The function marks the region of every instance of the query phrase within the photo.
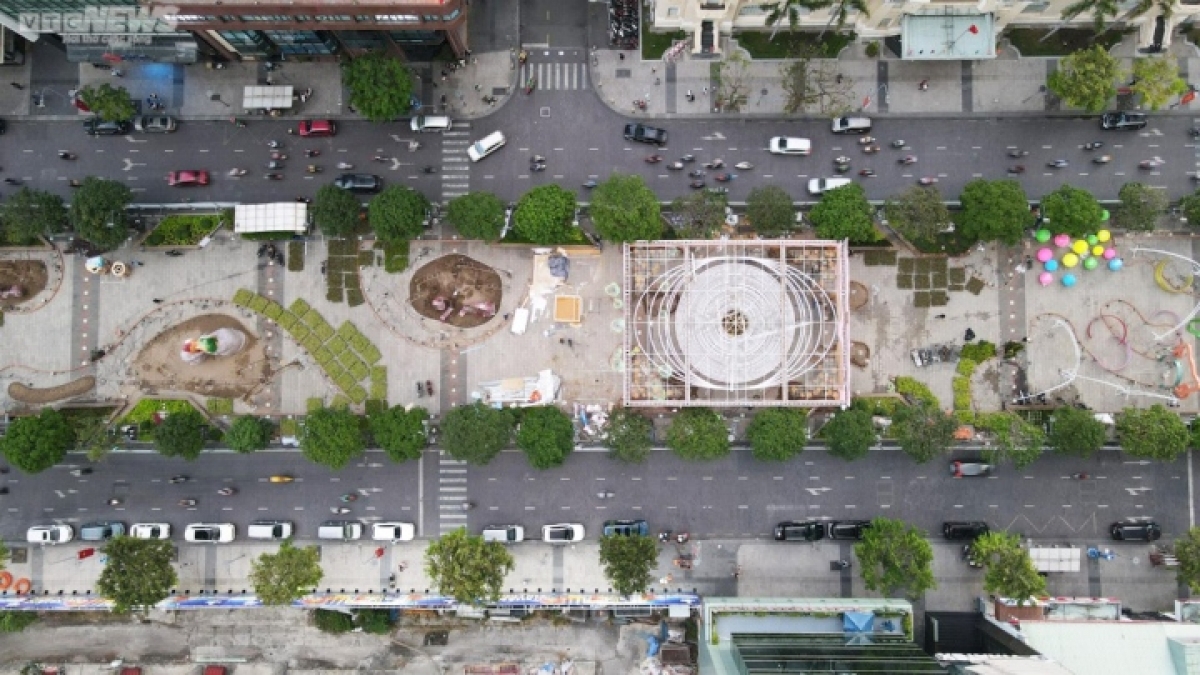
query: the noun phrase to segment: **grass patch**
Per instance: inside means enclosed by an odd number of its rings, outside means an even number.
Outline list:
[[[327,341],[326,346],[334,356],[340,356],[347,351],[348,343],[342,337],[338,336]]]
[[[580,228],[569,228],[567,236],[565,240],[551,243],[552,244],[541,244],[542,246],[565,245],[589,245],[590,243],[585,236]],[[516,233],[516,228],[513,228],[501,242],[508,244],[533,244],[534,242],[523,238]]]
[[[360,404],[366,401],[368,396],[367,391],[360,385],[355,384],[349,391],[348,394],[353,401],[357,404]]]
[[[340,256],[354,256],[357,252],[357,241],[348,239],[333,239],[328,242],[328,252],[331,257]]]
[[[217,215],[174,215],[164,218],[143,243],[148,246],[194,246],[217,229],[220,221]]]
[[[1098,35],[1095,31],[1087,28],[1058,30],[1048,39],[1042,40],[1053,29],[1039,28],[1013,28],[1004,31],[1002,35],[1025,57],[1044,56],[1066,56],[1074,52],[1089,48],[1095,44],[1100,44],[1105,50],[1110,49],[1119,42],[1128,31],[1108,30]]]
[[[262,313],[271,301],[267,298],[256,294],[249,302],[248,305],[251,310],[258,313]]]
[[[243,307],[248,307],[250,302],[252,301],[256,294],[248,289],[241,288],[236,291],[233,298],[233,303],[238,306]]]
[[[308,338],[312,335],[312,331],[306,326],[302,324],[297,324],[291,329],[292,338],[299,342]]]
[[[360,381],[367,378],[370,373],[368,366],[361,361],[357,360],[349,366],[350,373]]]
[[[665,33],[659,33],[643,30],[641,37],[641,54],[643,59],[650,60],[660,60],[667,49],[671,47],[675,42],[687,39],[688,35],[682,30]]]
[[[314,333],[322,340],[326,341],[332,338],[335,333],[333,328],[326,322],[323,319],[321,323],[313,328]]]
[[[810,49],[814,50],[818,58],[835,58],[845,47],[856,39],[856,33],[828,31],[822,35],[818,32],[781,30],[774,39],[770,39],[771,31],[740,31],[736,38],[739,46],[745,48],[754,59],[783,59]]]
[[[336,394],[331,403],[330,408],[344,410],[349,408],[351,402],[350,398],[343,394]]]
[[[309,414],[313,413],[324,407],[324,403],[323,399],[315,397],[306,399],[306,409]]]
[[[410,243],[408,240],[399,242],[383,244],[384,262],[384,270],[388,273],[399,273],[404,271],[409,265],[409,259]]]
[[[154,419],[160,415],[164,416],[197,410],[189,401],[183,400],[159,399],[142,399],[129,413],[116,422],[116,426],[133,425],[138,428],[138,441],[153,441],[154,430],[158,426]]]
[[[328,302],[340,303],[344,301],[344,289],[340,287],[335,288],[330,286],[327,290],[326,299]]]
[[[263,315],[276,322],[281,317],[285,310],[277,303],[271,301],[263,311]]]
[[[289,311],[284,311],[277,320],[277,322],[282,329],[290,331],[299,321],[295,315]]]
[[[374,398],[369,398],[365,403],[365,414],[368,416],[381,413],[387,410],[387,404],[386,400]]]
[[[358,352],[369,365],[373,365],[379,361],[380,361],[382,356],[380,350],[369,342],[366,347],[362,349],[357,349]]]
[[[303,271],[304,267],[304,262],[305,244],[301,241],[289,241],[287,247],[287,270],[295,272]]]
[[[313,335],[309,335],[309,336],[300,341],[302,346],[310,353],[313,353],[321,347],[321,341]]]
[[[355,307],[364,304],[365,300],[361,291],[357,288],[350,289],[347,289],[345,294],[347,303],[349,307]]]
[[[290,305],[289,310],[298,317],[305,317],[312,307],[303,299],[297,299]]]
[[[358,252],[357,262],[359,267],[370,267],[374,265],[375,261],[375,252],[372,250],[366,250]]]
[[[279,421],[279,431],[281,436],[289,436],[294,437],[297,435],[299,427],[297,420],[289,417]]]

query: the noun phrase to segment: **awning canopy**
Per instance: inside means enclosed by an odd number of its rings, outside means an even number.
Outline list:
[[[303,235],[307,230],[307,204],[300,202],[283,202],[277,203],[250,205],[236,205],[235,210],[234,229],[235,233],[292,232]]]
[[[1074,547],[1061,548],[1057,547],[1030,547],[1029,553],[1033,566],[1040,572],[1080,572],[1081,556],[1081,549]]]
[[[993,14],[976,12],[970,8],[957,7],[943,7],[927,13],[905,15],[902,20],[902,58],[906,60],[978,60],[995,58],[996,37]]]
[[[289,85],[279,86],[245,86],[243,107],[247,109],[290,109],[293,104],[293,86]]]

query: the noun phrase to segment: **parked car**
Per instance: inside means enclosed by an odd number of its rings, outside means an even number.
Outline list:
[[[336,135],[336,124],[329,120],[304,120],[299,122],[298,127],[298,132],[301,137],[330,137]]]
[[[604,522],[602,532],[604,536],[630,536],[637,535],[646,536],[650,533],[646,520],[638,519],[636,520],[610,520]]]
[[[1161,538],[1161,527],[1155,522],[1151,520],[1141,520],[1137,521],[1128,521],[1114,522],[1110,527],[1110,535],[1112,539],[1120,541],[1155,541]]]
[[[228,543],[234,540],[236,531],[234,525],[230,523],[194,523],[188,525],[185,530],[185,541],[199,543]]]
[[[994,467],[993,465],[977,461],[967,461],[957,460],[950,463],[949,467],[951,475],[957,478],[966,477],[985,477],[993,471]]]
[[[784,521],[777,524],[774,530],[774,540],[779,541],[817,541],[825,538],[825,524],[818,521]]]
[[[377,541],[411,541],[415,535],[415,529],[413,523],[399,522],[378,522],[372,524],[371,531],[371,539]]]
[[[80,539],[83,541],[106,541],[118,536],[124,535],[126,531],[125,525],[121,522],[117,521],[94,521],[82,525],[80,529]]]
[[[97,117],[93,117],[85,120],[84,125],[85,130],[88,135],[96,136],[115,135],[124,135],[129,133],[133,126],[127,121],[104,121]]]
[[[845,134],[849,133],[860,134],[864,134],[870,132],[872,127],[872,122],[869,118],[863,117],[858,117],[844,116],[833,119],[832,124],[832,132],[836,134]]]
[[[806,156],[811,154],[812,145],[810,140],[805,138],[789,137],[784,137],[780,136],[771,138],[769,145],[769,151],[773,154]]]
[[[848,521],[833,521],[828,523],[827,528],[827,535],[830,540],[861,540],[866,530],[871,525],[871,521],[867,520],[852,520]]]
[[[525,531],[523,526],[517,525],[486,525],[482,531],[482,537],[485,542],[496,542],[504,544],[519,543],[525,540]]]
[[[584,527],[580,524],[563,523],[561,524],[547,525],[542,528],[542,538],[544,542],[551,543],[564,543],[577,542],[584,539]]]
[[[838,177],[832,178],[814,178],[809,180],[808,185],[808,190],[811,195],[819,195],[830,190],[845,186],[851,184],[851,179]]]
[[[167,115],[145,115],[134,118],[134,127],[138,132],[147,133],[168,133],[176,131],[177,126],[177,122],[174,117]]]
[[[27,542],[35,544],[47,544],[52,545],[69,542],[74,538],[74,533],[73,529],[70,525],[62,524],[53,524],[49,525],[37,526],[30,527],[27,531]]]
[[[1147,114],[1139,112],[1120,111],[1104,113],[1101,118],[1101,123],[1102,129],[1109,130],[1138,130],[1146,127],[1148,122]]]
[[[340,175],[334,182],[334,185],[339,188],[347,190],[354,193],[376,193],[381,190],[382,182],[379,176],[371,174],[354,173]]]
[[[624,138],[627,140],[660,146],[665,146],[668,141],[668,133],[662,129],[638,123],[630,123],[625,125],[624,130]]]
[[[170,539],[171,528],[170,524],[164,523],[134,523],[130,529],[130,537],[141,539]]]
[[[979,521],[945,521],[942,529],[944,538],[948,540],[973,540],[989,532],[989,527],[985,522]]]
[[[209,172],[204,170],[183,170],[170,172],[167,179],[170,186],[184,187],[187,186],[205,186],[209,184],[210,179]]]

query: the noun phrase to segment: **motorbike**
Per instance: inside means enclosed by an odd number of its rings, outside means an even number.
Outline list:
[[[719,187],[710,188],[708,191],[713,194],[723,195],[727,195],[729,191],[727,187],[723,186],[717,186]]]
[[[282,180],[284,175],[276,173],[265,173],[265,178],[269,180]]]
[[[165,255],[169,257],[180,257],[184,255],[183,251],[176,249],[172,249],[165,252]]]
[[[1024,165],[1017,165],[1008,168],[1008,174],[1020,174],[1024,173],[1025,169]]]
[[[323,169],[317,165],[309,165],[305,168],[307,173],[312,174],[321,173]]]
[[[1095,141],[1097,142],[1090,142],[1084,145],[1083,149],[1088,151],[1098,149],[1104,146],[1104,142]]]
[[[1089,478],[1089,474],[1082,472],[1071,474],[1071,478],[1077,480],[1085,480]]]
[[[346,514],[351,512],[351,509],[347,507],[331,507],[331,513],[336,514]]]
[[[122,500],[118,498],[112,498],[107,500],[107,504],[111,506],[122,505]]]
[[[293,482],[294,478],[289,475],[272,475],[269,479],[269,483],[288,483]]]
[[[19,179],[13,178],[5,178],[4,181],[7,185],[18,186],[22,185],[22,183]]]
[[[425,383],[426,390],[430,396],[434,396],[434,387],[431,380],[427,380]]]
[[[427,166],[422,168],[422,173],[429,175],[435,174],[437,171],[436,167],[432,166]]]
[[[848,172],[851,168],[849,164],[839,164],[835,166],[835,172],[840,175]]]
[[[694,155],[688,154],[681,157],[679,161],[686,163],[691,163],[695,162],[696,158]]]
[[[869,154],[874,154],[879,152],[881,148],[877,145],[867,145],[862,148],[864,153]]]
[[[519,53],[518,58],[519,64],[523,65],[527,62],[528,58],[528,52],[523,49]]]
[[[287,160],[288,158],[287,154],[276,152],[272,152],[270,155],[270,159],[275,160]]]
[[[320,155],[320,150],[316,149],[305,150],[305,156],[310,158],[315,157]]]
[[[647,109],[647,102],[641,99],[633,100],[633,104],[636,109],[644,111]]]
[[[906,142],[903,140],[895,140],[890,144],[892,148],[897,149],[906,147]]]
[[[390,158],[379,155],[375,155],[372,159],[374,161],[384,163],[390,161]]]
[[[1069,162],[1063,159],[1058,159],[1051,162],[1047,163],[1047,167],[1052,168],[1064,168],[1068,166]]]
[[[718,182],[728,182],[737,177],[733,174],[725,173],[721,173],[714,176],[714,180]]]
[[[703,167],[710,170],[714,169],[718,169],[724,167],[724,161],[720,159],[716,159],[709,162],[702,164]]]
[[[693,170],[688,173],[689,178],[701,178],[706,175],[706,171],[702,170]]]
[[[353,493],[348,493],[340,496],[339,500],[343,503],[350,503],[355,501],[358,499],[358,495]]]
[[[738,162],[734,167],[734,168],[745,171],[746,170],[750,170],[754,168],[753,164],[749,162]]]
[[[593,180],[589,180],[582,184],[582,187],[586,189],[592,189],[598,186],[597,181]]]
[[[536,76],[531,76],[528,80],[524,89],[524,93],[527,95],[531,94],[536,87],[537,83],[537,79]]]
[[[1112,155],[1101,155],[1093,158],[1092,162],[1095,164],[1105,164],[1109,163],[1112,159]]]
[[[270,140],[267,142],[267,146],[272,149],[277,149],[281,147],[281,145],[278,141],[274,140]]]
[[[266,168],[275,170],[279,170],[285,168],[282,162],[275,161],[271,161],[266,164]]]
[[[898,163],[904,165],[909,165],[916,164],[917,160],[916,156],[908,155],[898,160]]]
[[[336,165],[339,170],[346,170],[353,169],[354,165],[350,163],[344,162],[340,162]]]
[[[543,164],[547,162],[547,160],[544,156],[538,155],[534,155],[530,158],[531,163],[541,163]]]
[[[1008,156],[1011,158],[1019,158],[1028,156],[1030,152],[1016,149],[1013,149],[1008,152]]]
[[[651,155],[646,157],[644,161],[650,164],[655,164],[660,162],[664,159],[659,155]]]
[[[234,168],[228,172],[228,176],[235,177],[240,177],[246,175],[248,171],[246,169]]]
[[[546,170],[546,165],[543,163],[531,163],[530,168],[531,172],[542,172]]]
[[[1164,161],[1158,158],[1148,160],[1144,160],[1139,163],[1139,168],[1148,170],[1157,168],[1165,163]]]
[[[858,172],[858,176],[867,177],[875,177],[877,173],[873,170],[869,169],[863,169]]]
[[[705,181],[701,180],[694,180],[689,183],[689,187],[693,189],[701,189],[705,187]]]
[[[597,493],[597,498],[602,499],[607,499],[611,498],[615,496],[613,492],[609,491],[602,491]]]
[[[69,471],[71,475],[78,477],[91,474],[94,470],[90,468],[80,468]]]
[[[938,179],[935,177],[921,177],[918,181],[918,185],[927,186],[932,185],[937,183]]]
[[[846,156],[839,156],[832,161],[836,165],[843,165],[843,164],[847,165],[851,163],[851,158]]]
[[[168,482],[171,484],[178,484],[186,482],[189,480],[187,476],[183,475],[179,475],[171,477]]]
[[[66,160],[74,160],[78,157],[73,153],[63,151],[58,152],[58,158]]]
[[[236,489],[231,487],[223,488],[217,491],[218,494],[224,496],[231,496],[237,493]]]
[[[1189,135],[1194,139],[1200,138],[1200,127],[1193,127],[1188,130]]]
[[[674,161],[676,162],[669,163],[666,168],[670,170],[684,170],[684,164],[679,161]]]
[[[871,136],[863,136],[857,140],[859,145],[865,145],[863,146],[870,145],[875,143],[875,138]]]
[[[424,386],[422,382],[418,381],[416,384],[417,394],[418,398],[424,397],[425,393]]]
[[[193,507],[197,505],[197,500],[193,499],[183,499],[178,502],[178,506],[185,507]]]

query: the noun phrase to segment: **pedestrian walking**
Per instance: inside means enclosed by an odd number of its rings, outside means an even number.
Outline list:
[[[624,53],[622,52],[620,53],[619,54],[619,59],[620,61],[624,61],[626,57]]]
[[[655,79],[655,85],[661,85],[661,79],[657,77]]]
[[[691,90],[690,89],[686,92],[685,96],[689,103],[690,102],[694,102],[695,100],[695,96]]]
[[[23,85],[17,82],[12,82],[10,83],[12,87],[18,90],[24,90],[25,88]]]
[[[934,316],[934,318],[939,319],[945,319],[947,315],[945,314],[938,314]]]
[[[112,76],[118,78],[119,78],[123,77],[124,73],[119,69],[115,69],[115,68],[110,71]]]
[[[706,86],[702,89],[702,93],[706,95],[708,94],[709,90],[710,89]]]
[[[918,86],[920,91],[924,91],[928,90],[928,79],[925,79],[920,82]]]
[[[836,83],[840,85],[843,81],[843,74],[839,73],[836,77]]]
[[[152,300],[154,304],[160,304],[164,301],[160,298],[155,298]]]

